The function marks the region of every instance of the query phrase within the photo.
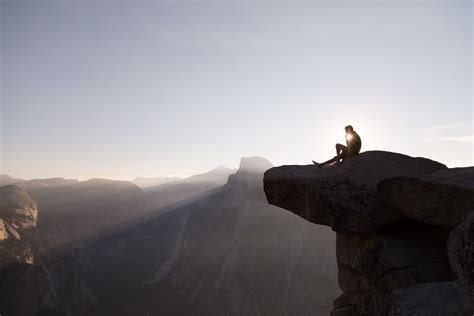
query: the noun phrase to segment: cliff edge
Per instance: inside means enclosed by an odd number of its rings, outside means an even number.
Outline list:
[[[314,223],[329,226],[337,233],[338,284],[344,293],[334,301],[334,309],[330,315],[432,315],[437,314],[472,315],[474,310],[474,266],[472,259],[474,255],[474,215],[469,216],[474,209],[474,167],[449,169],[443,164],[424,158],[415,158],[396,153],[377,151],[369,151],[348,159],[341,164],[319,169],[313,166],[281,166],[266,170],[264,177],[264,190],[269,203],[284,208]]]

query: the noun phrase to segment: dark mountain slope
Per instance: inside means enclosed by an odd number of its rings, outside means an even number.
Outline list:
[[[325,228],[313,230],[311,224],[281,209],[268,205],[262,189],[262,173],[272,165],[263,159],[255,157],[243,160],[237,173],[230,176],[227,184],[216,192],[195,202],[185,205],[145,223],[96,243],[91,249],[95,264],[91,280],[97,290],[102,307],[97,313],[130,314],[142,315],[162,313],[167,314],[235,315],[248,314],[278,315],[287,314],[310,315],[327,313],[332,305],[331,297],[339,292],[337,288],[334,249],[334,233]]]
[[[43,180],[32,180],[19,184],[38,202],[39,216],[39,224],[42,228],[59,231],[61,235],[65,235],[71,239],[75,240],[96,235],[120,225],[126,224],[133,221],[149,212],[143,191],[137,186],[127,181],[120,181],[101,179],[95,179],[79,182],[74,180],[56,179],[47,179]]]
[[[37,204],[24,190],[17,186],[9,185],[0,188],[0,315],[35,315],[42,311],[47,311],[46,315],[67,314],[83,314],[95,306],[95,299],[92,290],[77,272],[77,267],[83,266],[82,257],[76,255],[76,249],[71,248],[63,249],[60,256],[55,256],[50,252],[51,246],[58,243],[62,244],[68,238],[57,234],[49,234],[37,227],[37,221],[38,213]]]

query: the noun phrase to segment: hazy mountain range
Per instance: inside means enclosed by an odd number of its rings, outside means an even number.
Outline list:
[[[11,184],[15,184],[17,183],[26,181],[27,180],[16,178],[11,177],[13,176],[7,175],[0,175],[0,186],[10,185]]]
[[[24,180],[5,175],[0,175],[1,185],[15,184],[24,189],[32,198],[38,202],[39,212],[39,224],[45,227],[61,230],[70,237],[74,239],[90,236],[98,232],[103,232],[118,225],[127,224],[141,219],[148,214],[167,211],[173,204],[191,199],[207,191],[222,185],[227,181],[227,177],[236,170],[220,166],[206,173],[181,179],[177,178],[152,178],[155,179],[168,179],[162,184],[141,189],[133,182],[103,179],[92,179],[84,181],[73,179],[55,178]]]
[[[157,209],[172,205],[178,201],[181,201],[195,197],[209,190],[225,184],[228,178],[236,170],[221,166],[206,173],[197,175],[155,186],[143,188],[149,206],[154,209]]]
[[[170,182],[176,181],[182,179],[178,177],[135,177],[131,182],[135,184],[141,188],[143,188],[164,184]]]
[[[99,179],[83,181],[56,179],[21,181],[16,183],[38,203],[38,225],[22,240],[31,244],[34,263],[8,275],[1,290],[6,296],[0,300],[0,313],[7,315],[30,315],[39,311],[49,313],[57,312],[70,314],[123,315],[232,315],[251,314],[274,315],[311,315],[329,312],[332,306],[332,300],[338,293],[333,232],[323,227],[318,228],[291,213],[268,204],[262,189],[263,172],[272,166],[267,160],[257,157],[243,158],[237,172],[221,166],[207,173],[142,189],[130,182]]]

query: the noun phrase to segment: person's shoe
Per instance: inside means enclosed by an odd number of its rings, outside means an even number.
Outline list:
[[[316,162],[313,160],[312,159],[313,164],[318,168],[321,168],[320,164]]]

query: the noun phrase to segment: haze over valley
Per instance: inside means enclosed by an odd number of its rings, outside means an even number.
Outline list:
[[[339,316],[474,315],[474,215],[473,6],[473,0],[212,1],[0,0],[0,316],[165,315]]]
[[[35,223],[18,242],[24,243],[29,250],[27,259],[35,264],[9,270],[6,262],[2,262],[4,283],[3,291],[7,293],[0,305],[6,314],[30,314],[41,310],[71,313],[142,315],[147,313],[190,314],[295,314],[327,313],[331,308],[332,297],[338,294],[334,247],[334,233],[323,227],[315,230],[312,224],[285,211],[268,205],[262,187],[263,172],[272,166],[265,158],[251,157],[242,159],[239,169],[235,171],[221,167],[200,175],[159,185],[145,192],[131,182],[96,179],[85,181],[54,179],[20,181],[1,187],[2,192],[17,192],[37,201]],[[165,212],[148,204],[151,195],[156,202],[162,193],[166,201]],[[24,288],[15,280],[22,277],[28,285]],[[32,301],[31,292],[40,300],[41,304]],[[60,287],[63,293],[56,294]]]

